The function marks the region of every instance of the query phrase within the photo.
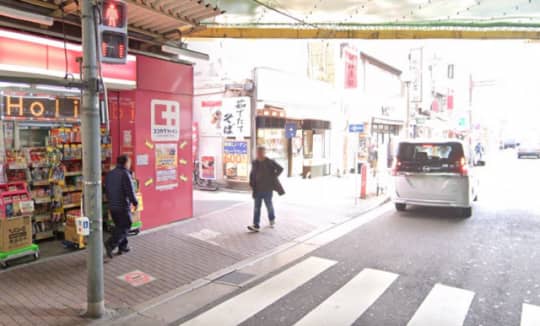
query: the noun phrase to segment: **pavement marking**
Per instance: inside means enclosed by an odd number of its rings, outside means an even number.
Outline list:
[[[315,326],[320,325],[322,320],[331,320],[331,325],[351,325],[375,302],[398,277],[397,274],[371,269],[364,269],[356,276],[317,307],[301,319],[295,326]]]
[[[474,296],[474,292],[440,284],[436,284],[425,299],[412,318],[407,325],[410,326],[461,326],[464,322]]]
[[[337,263],[336,261],[316,257],[312,256],[254,287],[218,305],[196,317],[182,324],[182,325],[191,326],[199,325],[203,326],[214,325],[226,326],[231,325],[237,325],[269,306],[273,303]]]
[[[520,325],[523,326],[536,326],[540,325],[540,306],[537,306],[529,304],[523,304],[522,309],[521,321]]]

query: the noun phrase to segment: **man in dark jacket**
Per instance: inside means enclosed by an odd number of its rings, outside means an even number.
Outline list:
[[[117,158],[117,164],[116,168],[109,172],[106,177],[105,186],[108,202],[110,214],[114,223],[114,228],[111,236],[106,242],[105,247],[107,256],[111,259],[113,250],[118,246],[118,253],[120,254],[129,252],[127,236],[132,224],[131,209],[132,204],[136,208],[138,204],[134,189],[133,181],[131,175],[131,162],[128,156],[122,155]]]
[[[283,195],[284,191],[277,177],[283,172],[283,168],[276,162],[266,157],[265,148],[263,147],[257,147],[256,159],[252,164],[249,182],[253,192],[254,204],[254,211],[253,224],[247,227],[251,232],[258,232],[260,229],[260,219],[262,203],[264,201],[266,207],[268,212],[268,217],[272,228],[275,224],[275,214],[272,201],[273,191],[277,191],[279,195]]]

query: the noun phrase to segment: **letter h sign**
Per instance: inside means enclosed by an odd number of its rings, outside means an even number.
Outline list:
[[[176,101],[163,100],[153,99],[151,102],[151,134],[152,141],[178,141],[180,138],[180,104]]]

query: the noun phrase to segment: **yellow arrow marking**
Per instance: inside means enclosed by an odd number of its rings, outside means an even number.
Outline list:
[[[148,186],[152,184],[154,180],[152,179],[154,178],[149,178],[151,179],[146,180],[144,184],[146,185],[144,186]]]
[[[184,159],[180,159],[179,162],[181,165],[187,165],[187,161]]]
[[[187,141],[183,141],[180,145],[180,148],[183,149],[187,146]]]
[[[149,149],[153,149],[154,147],[154,146],[151,142],[147,141],[145,141],[145,146],[149,148]]]
[[[188,180],[188,178],[186,176],[182,175],[181,174],[180,178],[183,182],[187,182]]]

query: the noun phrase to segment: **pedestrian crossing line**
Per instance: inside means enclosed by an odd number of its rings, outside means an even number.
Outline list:
[[[464,322],[475,293],[473,292],[440,284],[436,284],[430,292],[407,325],[410,326],[461,326]]]
[[[230,326],[237,325],[246,320],[305,283],[337,263],[336,261],[315,257],[310,257],[287,269],[279,274],[240,294],[222,303],[194,318],[182,324],[186,326],[194,326],[198,325],[205,326],[211,325]]]
[[[331,321],[331,325],[351,325],[375,302],[398,277],[397,274],[371,269],[364,269],[350,281],[338,290],[326,300],[296,323],[295,326],[319,326],[323,320]]]
[[[540,325],[540,307],[538,306],[533,305],[529,304],[523,304],[522,308],[521,321],[521,326],[536,326]]]

